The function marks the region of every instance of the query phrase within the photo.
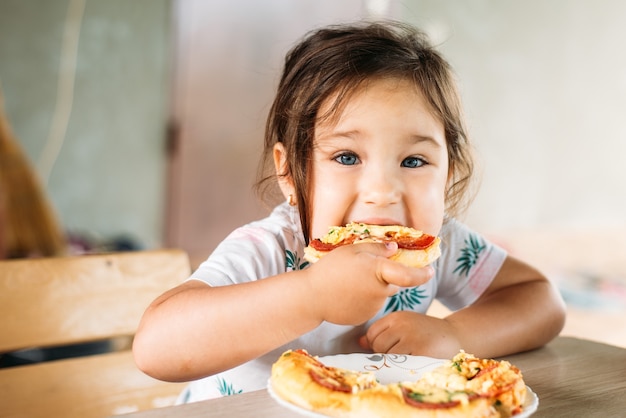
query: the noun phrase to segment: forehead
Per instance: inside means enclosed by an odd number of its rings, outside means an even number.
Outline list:
[[[321,104],[317,113],[317,122],[326,122],[330,123],[337,122],[348,105],[373,89],[381,87],[388,90],[402,90],[414,93],[427,106],[430,113],[434,116],[435,112],[426,100],[421,87],[412,80],[405,78],[386,78],[378,77],[373,79],[363,80],[357,84],[351,83],[344,85],[329,95]]]
[[[317,137],[323,131],[331,130],[347,122],[355,115],[358,120],[359,115],[366,117],[377,116],[386,109],[389,105],[398,107],[403,110],[403,116],[411,115],[404,122],[430,130],[443,132],[443,123],[426,98],[421,88],[414,81],[403,78],[377,78],[363,82],[349,90],[346,88],[333,94],[321,104],[315,124]]]

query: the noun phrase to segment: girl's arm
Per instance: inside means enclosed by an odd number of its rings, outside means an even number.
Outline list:
[[[510,255],[506,260],[490,286],[473,305],[448,316],[446,320],[459,340],[468,351],[473,350],[477,353],[483,353],[491,357],[505,355],[537,348],[547,343],[559,334],[565,324],[565,305],[556,287],[537,270]]]
[[[308,298],[310,293],[306,280],[299,280],[300,272],[292,272],[266,279],[228,286],[212,287],[199,280],[190,280],[167,292],[155,300],[145,312],[133,343],[133,350],[138,367],[152,377],[169,381],[187,381],[207,376],[231,368],[265,353],[315,328],[321,322],[316,314],[309,310]]]
[[[394,312],[374,323],[360,341],[363,346],[377,352],[391,352],[447,358],[453,356],[461,349],[481,357],[496,357],[532,349],[542,346],[558,335],[563,327],[565,319],[565,306],[556,288],[538,271],[526,264],[512,257],[508,256],[492,283],[476,302],[441,319],[411,312]]]
[[[226,370],[262,355],[289,342],[314,329],[323,321],[346,325],[357,325],[365,322],[376,314],[389,296],[397,292],[399,287],[416,286],[429,280],[433,273],[432,268],[414,269],[386,259],[397,251],[397,246],[370,243],[339,248],[305,270],[295,271],[246,283],[212,287],[200,281],[191,280],[163,294],[148,307],[140,323],[133,345],[133,350],[138,367],[149,375],[162,380],[177,381],[192,380]]]

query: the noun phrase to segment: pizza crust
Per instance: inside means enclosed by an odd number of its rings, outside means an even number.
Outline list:
[[[487,418],[495,418],[500,416],[490,404],[488,400],[483,398],[477,398],[465,404],[461,404],[452,408],[417,408],[406,403],[402,394],[401,387],[398,383],[398,385],[387,385],[377,389],[373,390],[364,391],[358,394],[352,405],[351,417],[376,418],[386,417],[401,418],[459,418],[464,417]]]

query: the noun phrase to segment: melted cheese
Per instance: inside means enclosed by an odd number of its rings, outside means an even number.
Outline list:
[[[424,374],[420,380],[424,384],[452,391],[465,391],[468,380],[465,376],[459,374],[452,362],[447,362],[444,365]]]
[[[348,238],[356,235],[358,240],[365,239],[373,239],[385,237],[385,234],[390,233],[406,236],[420,237],[423,233],[412,228],[399,225],[382,226],[378,225],[373,225],[353,222],[348,224],[344,227],[330,227],[328,232],[325,236],[321,238],[322,242],[330,244],[337,244]]]
[[[410,391],[408,396],[417,402],[441,404],[452,402],[459,402],[466,405],[469,401],[469,394],[465,392],[458,390],[449,389],[436,385],[429,384],[428,382],[421,380],[416,382],[405,382],[401,384]]]

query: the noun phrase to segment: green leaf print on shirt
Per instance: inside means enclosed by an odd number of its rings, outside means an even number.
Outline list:
[[[477,262],[480,254],[486,247],[484,243],[480,241],[478,237],[474,234],[471,234],[465,241],[466,247],[461,250],[461,256],[456,261],[459,263],[453,273],[459,272],[460,275],[468,276],[471,269]]]
[[[217,376],[218,389],[219,391],[222,396],[227,396],[242,393],[242,389],[238,390],[234,389],[233,385],[226,382],[226,380],[221,377]]]
[[[394,295],[390,297],[384,311],[385,313],[403,310],[409,310],[422,303],[421,300],[428,296],[423,293],[427,290],[417,287],[409,288],[403,289]]]
[[[300,257],[295,253],[289,250],[286,250],[286,264],[285,266],[287,270],[291,269],[292,270],[301,270],[305,268],[309,263],[308,261],[302,261]]]

